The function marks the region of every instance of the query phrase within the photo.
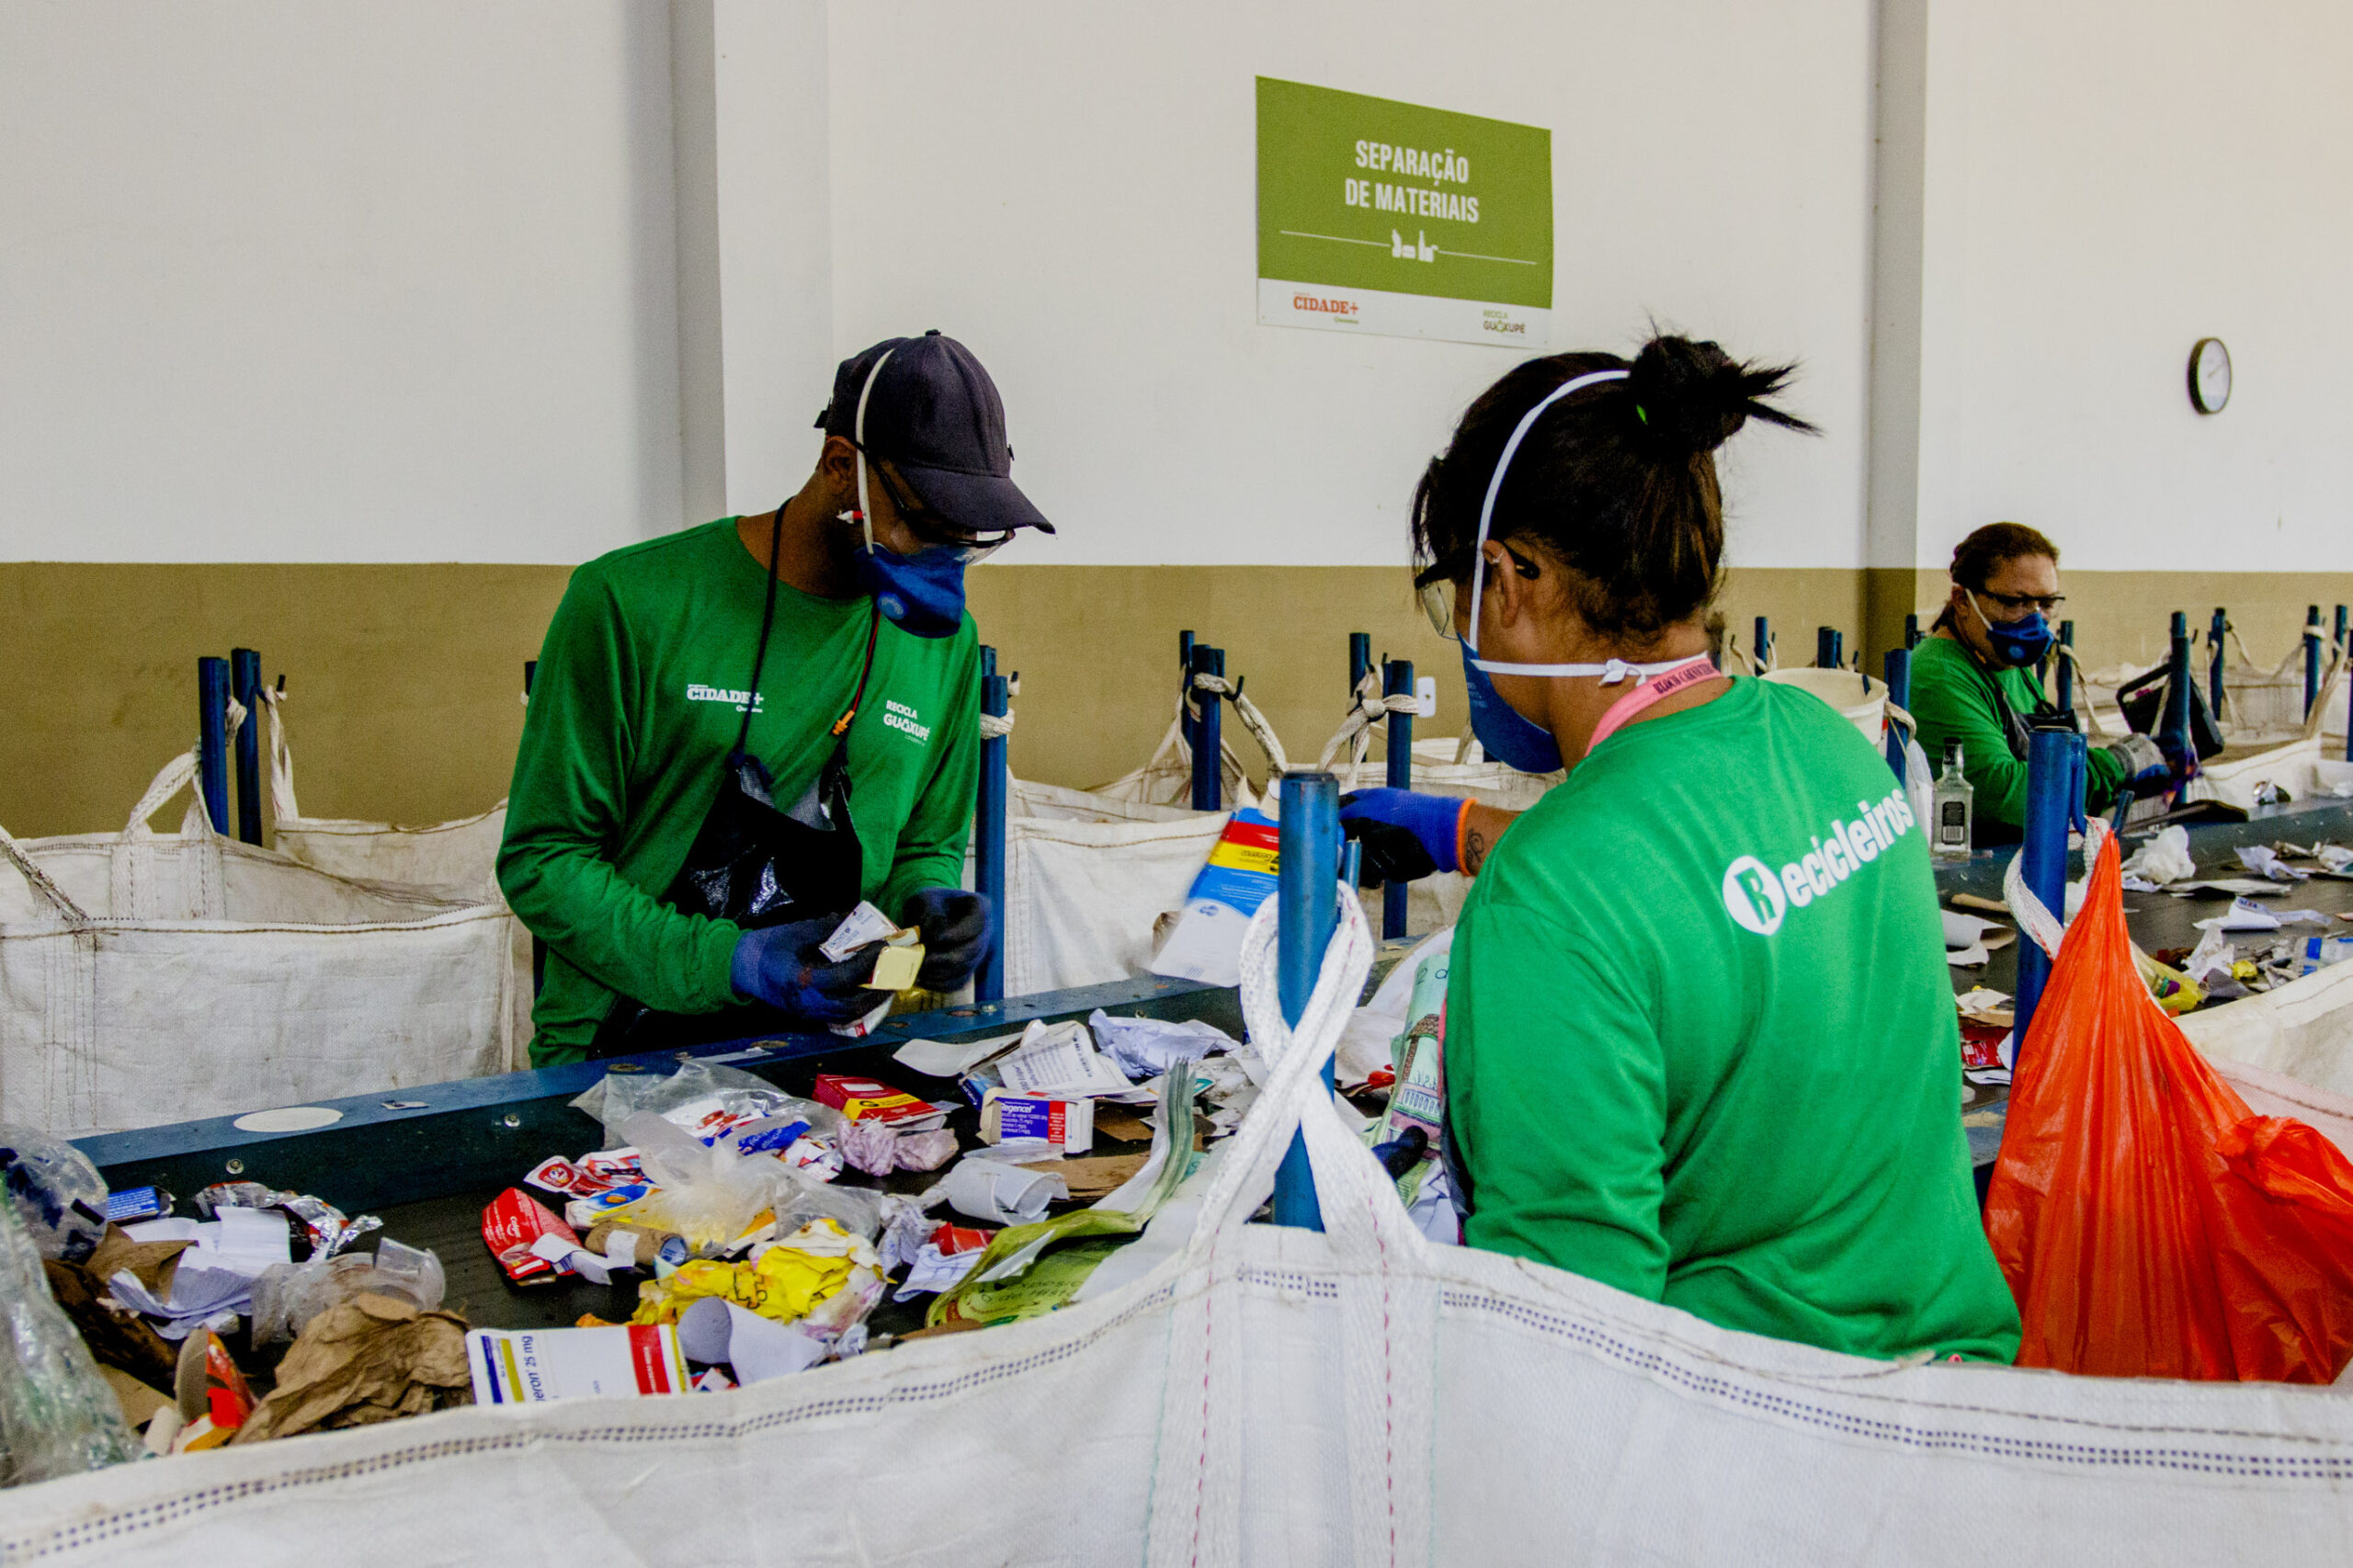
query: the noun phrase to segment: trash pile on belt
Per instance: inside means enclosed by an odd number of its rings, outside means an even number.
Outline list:
[[[441,1311],[443,1267],[436,1255],[380,1236],[372,1253],[350,1248],[381,1225],[373,1216],[350,1217],[318,1198],[238,1180],[205,1187],[189,1200],[197,1218],[176,1217],[174,1196],[151,1187],[110,1193],[90,1161],[71,1144],[21,1129],[0,1129],[0,1164],[7,1201],[0,1202],[0,1303],[14,1359],[0,1359],[0,1485],[29,1483],[148,1454],[166,1455],[416,1415],[471,1401],[462,1318]],[[256,1396],[226,1342],[250,1322],[252,1348],[292,1339],[266,1396]]]
[[[2195,947],[2131,950],[2137,971],[2162,1009],[2176,1016],[2273,989],[2353,957],[2353,931],[2339,935],[2353,915],[2284,906],[2297,889],[2314,880],[2353,881],[2353,849],[2324,842],[2243,846],[2234,850],[2237,864],[2203,874],[2189,853],[2188,832],[2178,825],[2163,828],[2122,862],[2122,887],[2127,893],[2157,893],[2223,905],[2218,914],[2193,923],[2202,935]],[[1965,1077],[1978,1084],[2008,1083],[2013,1017],[2010,996],[1980,985],[1959,996]],[[1995,923],[1946,911],[1948,947],[1958,949],[1957,930],[2014,935]],[[1984,948],[2000,945],[1990,938],[1976,948],[1948,953],[1956,967],[1984,963]],[[2067,916],[2071,918],[2084,893],[2081,881],[2068,884]]]
[[[592,1148],[552,1151],[481,1211],[482,1245],[518,1292],[585,1281],[601,1306],[563,1327],[477,1328],[446,1304],[443,1260],[314,1197],[242,1180],[209,1186],[184,1204],[153,1187],[115,1193],[71,1144],[0,1128],[0,1298],[15,1355],[0,1357],[0,1485],[120,1462],[388,1420],[460,1404],[722,1391],[881,1348],[900,1339],[985,1327],[1046,1313],[1137,1278],[1184,1245],[1197,1204],[1170,1200],[1188,1181],[1199,1183],[1256,1096],[1267,1068],[1253,1050],[1207,1024],[1106,1016],[972,1042],[910,1041],[877,1069],[900,1082],[821,1074],[805,1098],[727,1063],[688,1060],[665,1077],[620,1066],[572,1103],[600,1131]],[[1390,1096],[1388,1114],[1356,1119],[1433,1233],[1454,1239],[1438,1151],[1437,1018],[1445,975],[1443,943],[1398,972],[1352,1024],[1337,1064],[1343,1087]],[[979,1142],[965,1148],[949,1118],[976,1112]],[[884,1332],[870,1321],[886,1296],[894,1303]],[[915,1082],[938,1085],[938,1101],[905,1090]]]

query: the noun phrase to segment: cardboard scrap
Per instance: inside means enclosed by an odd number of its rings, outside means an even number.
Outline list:
[[[142,1428],[160,1410],[176,1405],[175,1398],[114,1367],[101,1364],[98,1370],[115,1395],[126,1424],[134,1430]]]
[[[156,1387],[173,1386],[180,1346],[163,1338],[150,1321],[129,1309],[108,1307],[108,1282],[115,1271],[127,1269],[152,1290],[167,1295],[178,1256],[192,1243],[183,1242],[133,1243],[118,1225],[109,1224],[93,1256],[77,1266],[44,1259],[44,1270],[51,1293],[100,1364],[120,1369],[136,1381]]]
[[[1067,1158],[1048,1164],[1026,1165],[1022,1168],[1060,1176],[1065,1181],[1072,1199],[1092,1199],[1104,1198],[1122,1186],[1143,1167],[1149,1154],[1136,1153]]]
[[[425,1312],[412,1302],[371,1291],[341,1303],[316,1316],[297,1339],[279,1367],[277,1387],[237,1431],[232,1441],[240,1444],[314,1430],[357,1426],[471,1403],[472,1377],[465,1346],[466,1319],[453,1312]]]

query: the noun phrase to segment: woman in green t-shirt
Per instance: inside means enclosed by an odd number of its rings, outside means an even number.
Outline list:
[[[2056,640],[2047,618],[2060,607],[2057,546],[2040,533],[2017,522],[1997,522],[1976,528],[1956,548],[1949,570],[1950,593],[1928,636],[1913,651],[1907,707],[1918,722],[1918,741],[1940,767],[1949,742],[1961,742],[1963,774],[1973,789],[1972,841],[1980,846],[2018,843],[2026,816],[2028,733],[2037,723],[2067,722],[2047,699],[2037,668],[2053,651]],[[2136,733],[2092,750],[2086,758],[2086,809],[2104,812],[2127,784],[2142,793],[2160,793],[2189,766],[2170,763],[2153,737]]]
[[[1708,660],[1704,617],[1717,588],[1723,534],[1713,449],[1751,418],[1811,428],[1767,403],[1789,372],[1734,363],[1715,346],[1666,336],[1627,361],[1604,354],[1561,355],[1519,365],[1474,403],[1419,486],[1413,513],[1420,574],[1461,641],[1479,739],[1510,767],[1569,775],[1489,849],[1453,940],[1445,1038],[1448,1162],[1468,1243],[1549,1263],[1731,1327],[1876,1358],[1927,1351],[2008,1359],[2018,1319],[1979,1224],[1959,1107],[1959,1040],[1926,840],[1881,757],[1837,711],[1796,688],[1722,676]]]

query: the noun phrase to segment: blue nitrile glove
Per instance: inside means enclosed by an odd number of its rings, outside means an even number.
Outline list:
[[[825,958],[820,948],[844,918],[835,915],[745,931],[734,949],[730,979],[737,994],[763,1002],[793,1018],[820,1026],[849,1022],[870,1011],[882,997],[863,986],[873,971],[878,951],[867,949],[838,963]]]
[[[1345,835],[1363,845],[1358,880],[1361,886],[1414,881],[1436,872],[1459,869],[1459,842],[1462,819],[1471,802],[1467,798],[1431,794],[1392,788],[1375,788],[1342,795],[1340,817]]]
[[[906,903],[903,922],[919,929],[926,953],[917,975],[917,984],[924,989],[943,993],[956,990],[969,979],[991,949],[995,927],[993,905],[983,894],[961,889],[938,888],[918,891]]]

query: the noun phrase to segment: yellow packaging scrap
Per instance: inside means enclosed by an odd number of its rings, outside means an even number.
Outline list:
[[[817,1220],[780,1243],[763,1248],[755,1260],[745,1264],[710,1260],[687,1262],[665,1278],[643,1283],[632,1324],[676,1323],[682,1310],[696,1300],[710,1296],[734,1302],[757,1314],[782,1323],[797,1320],[841,1290],[858,1263],[873,1267],[878,1262],[870,1245],[829,1220]]]

